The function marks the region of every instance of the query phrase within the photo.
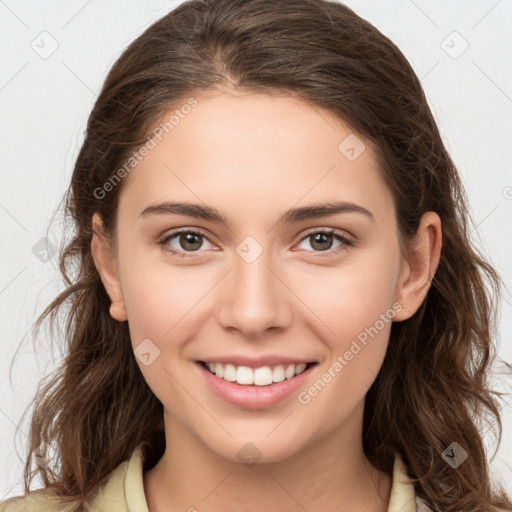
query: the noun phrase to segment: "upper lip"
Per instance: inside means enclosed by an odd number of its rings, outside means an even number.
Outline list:
[[[251,357],[239,355],[233,355],[231,356],[219,356],[201,359],[202,362],[226,364],[230,363],[236,366],[247,366],[251,368],[256,368],[266,366],[286,365],[293,364],[295,365],[313,363],[317,361],[277,355],[265,355],[257,357]]]

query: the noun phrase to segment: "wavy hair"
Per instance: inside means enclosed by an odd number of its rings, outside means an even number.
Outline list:
[[[59,264],[66,286],[35,322],[37,330],[48,318],[53,324],[64,314],[65,356],[57,371],[41,381],[35,396],[23,482],[28,493],[33,476],[39,473],[43,483],[80,511],[97,492],[107,476],[142,443],[156,461],[162,453],[163,407],[144,380],[132,350],[127,322],[118,322],[109,315],[110,301],[91,256],[92,216],[98,211],[111,240],[115,241],[116,211],[123,180],[103,194],[98,193],[139,147],[148,141],[148,132],[158,119],[193,95],[214,88],[233,87],[244,92],[294,96],[311,105],[329,109],[375,146],[380,171],[393,195],[401,243],[406,247],[417,231],[422,214],[432,210],[441,217],[443,243],[440,262],[431,287],[419,310],[409,319],[392,325],[387,353],[379,373],[366,396],[363,426],[363,448],[371,464],[391,475],[395,451],[402,455],[418,495],[435,511],[487,511],[496,506],[512,510],[512,504],[504,490],[492,483],[481,428],[484,422],[499,429],[499,444],[502,432],[498,394],[488,382],[495,351],[492,339],[497,315],[497,299],[502,287],[500,276],[472,244],[466,194],[456,168],[442,140],[418,77],[400,50],[376,28],[340,2],[325,0],[188,0],[149,27],[125,49],[108,74],[88,120],[86,132],[63,203],[73,234],[61,249]],[[456,440],[470,456],[456,471],[442,459],[441,452]],[[55,448],[55,464],[32,469],[32,453],[44,443]]]

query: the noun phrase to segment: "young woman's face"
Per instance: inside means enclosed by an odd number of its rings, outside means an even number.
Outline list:
[[[117,231],[117,277],[120,296],[102,275],[112,300],[123,303],[112,316],[128,321],[133,347],[144,378],[165,408],[165,422],[175,431],[185,431],[216,453],[234,461],[253,456],[268,461],[284,459],[327,435],[360,428],[365,395],[383,363],[392,322],[412,316],[421,300],[409,300],[403,293],[411,274],[409,265],[401,257],[392,195],[377,173],[377,163],[368,144],[327,111],[290,98],[222,92],[206,96],[196,96],[197,106],[182,110],[169,133],[153,138],[156,144],[130,174],[119,199]],[[201,362],[218,362],[228,380],[210,373]],[[254,377],[260,385],[248,384]]]

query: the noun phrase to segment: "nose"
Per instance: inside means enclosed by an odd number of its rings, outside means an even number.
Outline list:
[[[289,281],[289,277],[281,267],[273,262],[270,251],[264,251],[252,261],[236,253],[234,257],[234,265],[221,284],[221,291],[217,311],[219,322],[224,329],[240,331],[247,338],[256,338],[262,336],[268,329],[286,329],[292,322],[292,305],[293,295]]]

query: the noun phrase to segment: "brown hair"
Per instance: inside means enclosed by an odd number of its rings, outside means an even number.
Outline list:
[[[246,92],[296,96],[311,105],[328,108],[376,147],[378,162],[394,198],[401,241],[411,241],[423,213],[434,210],[442,220],[443,244],[440,263],[425,301],[409,320],[393,323],[388,350],[382,368],[366,397],[362,442],[367,458],[379,469],[391,475],[395,451],[400,453],[415,483],[416,492],[433,510],[446,512],[463,510],[486,511],[493,505],[512,510],[512,504],[503,490],[492,486],[479,421],[498,424],[500,442],[502,430],[498,403],[487,379],[495,355],[491,337],[501,283],[499,276],[471,244],[466,196],[458,173],[443,143],[419,81],[405,57],[389,39],[343,4],[326,0],[193,0],[183,3],[147,29],[124,52],[112,68],[91,113],[65,201],[66,210],[74,224],[73,236],[60,254],[60,268],[68,286],[45,310],[36,323],[37,329],[48,315],[53,323],[66,305],[66,356],[61,367],[38,387],[30,432],[29,453],[25,467],[25,488],[28,492],[32,477],[39,472],[45,487],[52,487],[69,500],[76,500],[77,511],[96,492],[107,476],[141,444],[161,455],[163,409],[142,376],[132,350],[127,323],[115,321],[109,314],[110,302],[90,254],[92,213],[99,212],[108,234],[115,240],[116,207],[123,181],[104,194],[98,194],[135,150],[148,141],[148,131],[161,116],[193,95],[215,87],[233,87]],[[44,442],[55,447],[59,465],[32,468],[31,454]],[[440,455],[455,440],[470,454],[467,461],[454,470]]]

